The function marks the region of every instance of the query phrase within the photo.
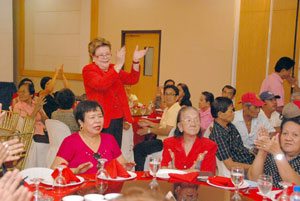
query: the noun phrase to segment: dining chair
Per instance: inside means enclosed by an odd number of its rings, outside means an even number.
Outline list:
[[[4,116],[1,122],[0,123],[0,128],[3,132],[0,133],[5,133],[5,130],[8,133],[14,133],[16,129],[20,115],[20,113],[13,112],[11,111],[3,110],[3,112],[5,112]]]
[[[6,163],[7,165],[7,169],[10,170],[17,168],[17,169],[22,170],[24,169],[26,161],[27,161],[28,155],[32,141],[33,137],[33,130],[30,132],[16,132],[12,134],[11,133],[7,134],[0,134],[0,141],[7,141],[16,138],[18,138],[20,142],[22,142],[24,147],[24,151],[18,154],[17,155],[21,158],[18,160]]]
[[[231,177],[231,174],[229,168],[228,170],[224,163],[225,162],[221,161],[216,157],[217,171],[217,176],[227,177]]]
[[[132,124],[130,124],[130,128],[126,130],[124,128],[123,130],[122,137],[122,141],[121,150],[124,157],[127,161],[134,161],[134,154],[133,149],[134,145],[133,138],[133,131]]]
[[[162,152],[164,151],[161,151],[153,153],[149,155],[148,155],[145,161],[144,167],[144,171],[149,171],[150,169],[149,170],[150,157],[157,157],[155,158],[160,157],[161,159],[162,155]],[[173,127],[169,133],[168,137],[173,137],[174,135],[174,134],[176,127]]]
[[[49,152],[48,150],[47,158],[46,167],[50,168],[51,165],[58,151],[60,146],[63,141],[67,136],[71,135],[71,132],[68,126],[64,123],[58,120],[51,119],[47,119],[45,122],[46,127],[48,132],[49,140]]]

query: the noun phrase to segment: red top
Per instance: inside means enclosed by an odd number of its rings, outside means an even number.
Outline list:
[[[201,167],[200,170],[203,171],[209,171],[213,173],[215,173],[216,169],[216,156],[215,156],[217,149],[217,144],[211,140],[204,137],[201,138],[197,137],[194,143],[192,148],[187,157],[184,148],[184,138],[182,137],[174,138],[176,137],[171,137],[166,139],[165,139],[163,143],[163,156],[161,164],[161,166],[168,166],[169,162],[171,161],[171,157],[169,152],[168,149],[171,149],[175,156],[175,168],[180,169],[187,169],[191,168],[200,153],[203,153],[204,151],[208,151],[205,157],[201,163]]]
[[[123,84],[132,85],[138,83],[140,71],[131,70],[131,74],[122,70],[118,74],[114,68],[114,64],[110,64],[107,73],[101,69],[94,63],[92,63],[84,67],[82,72],[85,89],[88,101],[89,100],[97,101],[102,107],[104,112],[104,128],[108,128],[110,124],[111,119],[115,119],[125,117],[128,122],[132,124],[132,119],[130,111],[128,104],[126,93]]]

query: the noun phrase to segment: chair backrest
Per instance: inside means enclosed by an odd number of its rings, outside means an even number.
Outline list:
[[[1,123],[0,128],[1,129],[10,131],[12,133],[15,131],[17,126],[20,115],[20,113],[16,113],[11,111],[4,111],[5,113],[4,117]]]
[[[222,160],[221,162],[216,156],[216,161],[218,173],[217,175],[220,176],[227,177],[231,177],[230,173],[230,169],[229,171]]]
[[[68,126],[64,123],[58,120],[51,119],[47,119],[45,122],[46,127],[49,137],[49,142],[50,146],[47,159],[47,167],[50,167],[62,142],[67,136],[71,135],[71,132]]]
[[[18,154],[18,155],[20,158],[19,160],[15,161],[12,162],[8,164],[8,169],[10,170],[16,168],[20,170],[23,170],[27,159],[29,150],[32,142],[33,136],[33,132],[30,132],[26,133],[22,133],[4,134],[0,134],[0,140],[3,141],[7,141],[11,139],[18,138],[20,142],[22,142],[24,146],[24,151]]]

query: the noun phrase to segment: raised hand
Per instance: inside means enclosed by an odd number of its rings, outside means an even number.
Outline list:
[[[145,119],[140,119],[142,120],[138,121],[138,125],[141,127],[145,127],[150,126],[150,125],[149,121]]]
[[[46,103],[46,99],[42,97],[37,97],[35,98],[36,104],[36,108],[37,106],[38,110],[42,109],[43,105],[47,104]]]
[[[59,69],[59,73],[62,74],[64,73],[64,64],[62,64]]]
[[[5,160],[5,162],[17,160],[20,158],[18,155],[15,154],[18,154],[24,151],[24,147],[23,143],[21,143],[20,144],[19,139],[13,139],[2,143],[2,145],[6,148],[8,155]]]
[[[266,138],[270,138],[270,136],[268,130],[269,129],[267,129],[263,126],[261,126],[256,132],[256,133],[258,140],[264,140]]]
[[[31,200],[32,194],[26,187],[22,186],[19,187],[19,185],[22,179],[21,175],[19,175],[19,171],[17,170],[12,171],[14,172],[7,172],[0,180],[0,200],[3,201],[27,201]]]
[[[135,62],[139,62],[139,60],[145,56],[149,48],[147,46],[147,48],[142,50],[138,50],[138,45],[137,45],[133,55],[133,61]]]
[[[125,62],[126,50],[124,45],[120,50],[117,51],[117,60],[116,65],[120,65],[122,67],[124,64]]]

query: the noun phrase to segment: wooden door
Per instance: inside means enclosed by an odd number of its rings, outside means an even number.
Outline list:
[[[140,60],[140,77],[139,82],[131,87],[131,93],[136,95],[140,103],[147,105],[153,100],[158,85],[159,75],[159,69],[160,47],[160,41],[161,31],[149,31],[145,32],[141,31],[122,31],[122,45],[125,45],[126,49],[126,58],[124,67],[125,71],[130,72],[132,63],[133,53],[135,49],[136,45],[138,45],[139,49],[143,49],[149,46],[149,50],[144,58]]]

